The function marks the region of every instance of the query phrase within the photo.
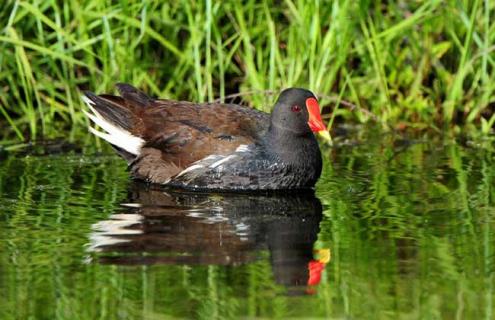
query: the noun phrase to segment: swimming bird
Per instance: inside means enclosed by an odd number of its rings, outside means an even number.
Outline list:
[[[322,162],[319,146],[314,133],[318,133],[329,139],[329,134],[321,118],[318,102],[314,94],[308,90],[297,88],[286,89],[281,92],[271,114],[234,104],[210,103],[199,103],[152,98],[129,84],[116,84],[120,96],[85,92],[83,98],[90,110],[84,113],[101,131],[90,126],[89,130],[95,135],[109,142],[128,163],[133,178],[167,186],[201,191],[243,191],[307,189],[313,187],[321,174]]]

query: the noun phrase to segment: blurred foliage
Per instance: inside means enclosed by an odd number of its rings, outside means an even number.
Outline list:
[[[454,126],[476,128],[476,132],[489,133],[494,125],[495,2],[487,0],[373,1],[306,1],[302,0],[262,1],[161,1],[32,0],[28,1],[6,0],[0,8],[0,107],[3,140],[25,140],[71,133],[70,139],[78,139],[87,123],[81,112],[82,104],[79,98],[82,90],[91,90],[98,93],[113,92],[114,82],[129,82],[154,96],[201,101],[208,101],[238,92],[245,94],[246,102],[265,111],[269,110],[275,97],[266,94],[265,90],[275,93],[284,87],[297,86],[306,87],[321,95],[323,105],[333,106],[338,117],[346,121],[366,122],[371,118],[386,126],[398,126],[450,128]],[[338,102],[349,102],[337,108]]]

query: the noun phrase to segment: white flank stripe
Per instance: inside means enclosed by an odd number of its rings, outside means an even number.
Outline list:
[[[200,168],[203,168],[204,166],[197,164],[195,165],[191,165],[193,166],[188,167],[176,175],[175,177],[179,177],[185,174],[186,173],[193,171]]]
[[[215,168],[226,162],[231,160],[236,157],[238,157],[235,155],[230,155],[225,158],[218,161],[210,165],[209,168]]]
[[[220,155],[213,154],[201,159],[196,161],[182,171],[178,173],[175,177],[179,177],[189,172],[199,169],[203,168],[208,165],[208,162],[213,162],[218,161],[218,159],[224,160],[224,156]]]
[[[221,155],[211,155],[206,157],[202,159],[201,159],[195,163],[201,162],[204,162],[212,160],[215,160],[219,158],[223,158],[222,157]]]
[[[83,110],[84,114],[93,122],[104,130],[106,131],[106,133],[98,131],[91,127],[89,129],[93,134],[126,151],[135,155],[138,155],[143,144],[144,144],[144,140],[139,137],[133,135],[127,131],[111,123],[105,119],[93,108],[94,102],[85,96],[82,96],[82,99],[87,105],[93,114],[91,114]]]
[[[234,151],[237,152],[245,152],[249,151],[249,145],[243,144],[242,145],[238,145],[240,146]]]

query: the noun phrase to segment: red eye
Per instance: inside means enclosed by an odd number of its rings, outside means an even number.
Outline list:
[[[291,111],[294,112],[299,112],[301,111],[301,107],[297,105],[293,105],[291,108]]]

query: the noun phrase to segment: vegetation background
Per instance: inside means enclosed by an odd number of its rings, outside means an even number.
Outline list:
[[[171,265],[137,266],[133,269],[87,262],[86,245],[96,223],[123,210],[120,205],[128,192],[128,174],[116,155],[67,154],[44,156],[10,156],[0,161],[0,319],[46,318],[51,319],[176,318],[231,319],[238,315],[265,318],[310,317],[364,319],[494,319],[495,293],[495,208],[495,172],[493,143],[471,147],[443,142],[441,136],[410,142],[378,130],[359,131],[365,143],[324,150],[324,171],[316,192],[324,207],[316,248],[331,248],[331,257],[316,295],[299,300],[279,293],[281,288],[275,283],[268,253],[256,263],[236,267]],[[22,141],[58,137],[83,143],[96,141],[87,132],[80,96],[82,91],[114,92],[114,82],[128,82],[155,96],[202,101],[223,100],[227,95],[241,93],[246,103],[268,111],[279,89],[291,86],[304,86],[319,94],[329,122],[377,123],[384,128],[410,128],[453,132],[463,130],[482,135],[490,133],[495,121],[495,0],[394,1],[310,1],[294,0],[226,1],[38,0],[0,0],[0,151]]]
[[[445,128],[471,128],[474,133],[489,133],[494,124],[495,92],[495,0],[371,1],[307,1],[301,0],[263,1],[158,1],[40,0],[22,1],[6,0],[0,6],[0,139],[3,144],[19,141],[63,136],[73,140],[86,136],[86,120],[82,114],[81,91],[113,92],[114,82],[128,82],[154,96],[202,101],[223,100],[226,95],[240,93],[248,104],[267,111],[274,98],[266,92],[277,93],[280,89],[291,86],[307,87],[322,96],[322,104],[333,109],[331,123],[335,116],[342,121],[377,121],[385,127]]]

